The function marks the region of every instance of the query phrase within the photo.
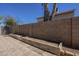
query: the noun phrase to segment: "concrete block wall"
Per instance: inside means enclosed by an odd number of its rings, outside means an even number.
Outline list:
[[[78,49],[79,49],[79,17],[76,17],[72,18],[72,47]]]
[[[66,21],[65,19],[63,20],[49,21],[48,22],[40,23],[39,23],[35,25],[33,25],[33,30],[32,28],[33,32],[32,30],[33,34],[32,32],[33,36],[34,37],[35,37],[46,40],[56,42],[63,42],[64,44],[65,45],[70,46],[71,45],[70,41],[71,43],[71,19],[67,19]]]
[[[19,34],[21,34],[33,37],[39,38],[45,40],[47,40],[53,42],[51,41],[59,43],[57,42],[63,42],[64,45],[67,46],[74,48],[79,48],[79,17],[73,17],[71,18],[67,18],[53,21],[42,22],[38,23],[29,24],[14,26],[12,28],[12,32]]]

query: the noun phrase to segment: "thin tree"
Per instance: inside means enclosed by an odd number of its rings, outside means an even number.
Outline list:
[[[53,3],[53,7],[52,12],[50,16],[50,20],[52,20],[52,18],[56,16],[57,12],[58,12],[57,3]]]
[[[42,3],[42,5],[44,9],[44,21],[48,21],[49,19],[49,14],[48,7],[48,3]]]

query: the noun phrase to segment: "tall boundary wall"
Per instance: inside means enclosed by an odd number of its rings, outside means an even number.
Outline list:
[[[74,48],[79,49],[79,17],[74,17],[70,18],[66,18],[58,20],[54,20],[45,22],[36,23],[28,24],[20,25],[16,25],[12,27],[11,28],[11,32],[13,33],[20,34],[24,35],[38,38],[52,42],[57,42],[55,43],[63,42],[63,45]]]

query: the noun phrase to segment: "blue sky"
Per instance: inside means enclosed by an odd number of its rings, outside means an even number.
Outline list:
[[[17,4],[19,3],[5,3],[1,4],[0,2],[0,16],[10,16],[14,17],[19,24],[33,23],[37,21],[37,19],[36,18],[40,16],[43,16],[43,6],[39,3],[24,3],[26,4],[22,3]],[[75,15],[78,16],[79,14],[79,4],[72,3],[74,4],[70,3],[69,4],[67,3],[62,3],[64,4],[61,3],[59,4],[58,5],[59,12],[62,12],[68,10],[75,9]],[[51,13],[52,10],[52,4],[49,4],[49,9]]]

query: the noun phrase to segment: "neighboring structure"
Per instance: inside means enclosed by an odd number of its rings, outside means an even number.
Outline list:
[[[55,19],[61,19],[74,17],[74,11],[76,10],[72,9],[74,10],[70,10],[63,12],[57,14],[57,16],[56,14],[54,18],[51,19],[53,19],[57,20]]]
[[[56,17],[52,17],[52,20],[57,20],[67,18],[74,17],[74,11],[76,10],[72,9],[74,10],[70,10],[59,13],[54,16]],[[42,16],[43,17],[38,17],[37,20],[39,22],[44,22],[44,17]]]
[[[44,22],[44,17],[42,16],[43,17],[38,17],[37,20],[39,22]]]

